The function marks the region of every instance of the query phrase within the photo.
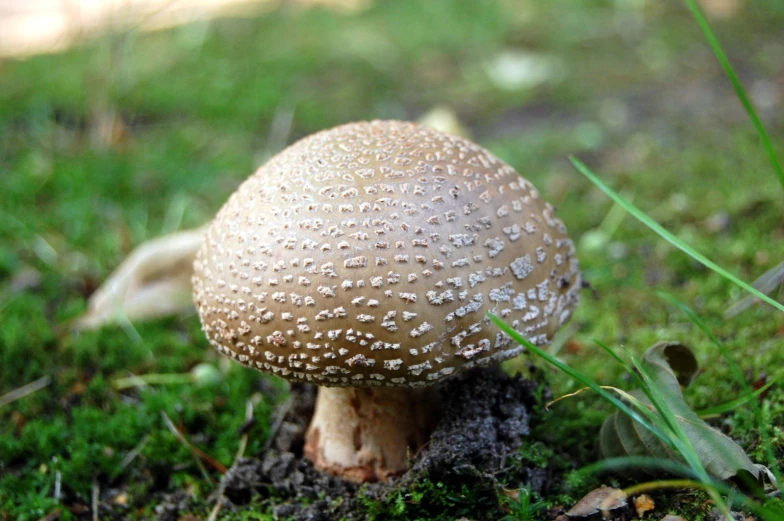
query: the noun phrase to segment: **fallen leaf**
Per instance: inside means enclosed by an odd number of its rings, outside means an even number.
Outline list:
[[[735,479],[744,483],[750,478],[753,483],[745,483],[750,487],[762,485],[769,472],[764,466],[753,463],[742,448],[722,432],[705,423],[684,401],[681,386],[687,386],[697,373],[698,367],[696,359],[689,348],[677,342],[659,342],[646,351],[641,362],[642,367],[648,373],[699,457],[707,472],[712,476],[721,480]],[[682,458],[647,429],[620,412],[616,412],[605,421],[600,432],[600,447],[604,458],[637,456],[683,462]],[[640,389],[628,393],[641,403],[651,407],[651,403]]]
[[[88,309],[75,323],[76,329],[96,329],[106,324],[123,320],[134,321],[154,318],[187,312],[193,309],[191,283],[192,265],[203,238],[206,227],[179,232],[147,241],[136,248],[89,299]]]
[[[616,511],[628,507],[627,496],[622,490],[604,486],[590,492],[579,501],[576,505],[565,513],[570,518],[585,518],[600,513],[606,518],[611,518],[610,512]]]
[[[655,509],[655,503],[651,497],[646,494],[642,494],[634,498],[634,505],[637,516],[641,517],[647,512]]]

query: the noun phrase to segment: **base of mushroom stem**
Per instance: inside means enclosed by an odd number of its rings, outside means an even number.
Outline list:
[[[366,482],[385,481],[404,472],[407,468],[409,457],[427,441],[439,417],[439,396],[433,388],[414,389],[373,387],[351,388],[319,387],[314,415],[305,437],[304,454],[319,470],[333,474],[354,482]]]

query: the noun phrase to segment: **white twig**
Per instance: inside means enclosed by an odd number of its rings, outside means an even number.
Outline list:
[[[117,472],[118,475],[139,455],[148,442],[150,438],[150,434],[148,432],[142,439],[131,451],[127,453],[120,463],[119,468]]]
[[[94,521],[98,521],[99,517],[98,515],[99,503],[100,490],[99,485],[97,481],[93,481],[92,486],[92,520]]]
[[[58,501],[60,500],[61,490],[61,473],[58,469],[55,473],[54,499]]]
[[[49,374],[23,386],[13,390],[1,396],[0,397],[0,408],[43,388],[47,386],[51,383],[51,377]]]

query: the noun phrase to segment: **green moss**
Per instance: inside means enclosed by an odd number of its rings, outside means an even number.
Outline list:
[[[413,520],[449,520],[469,515],[477,519],[495,519],[499,504],[498,499],[492,486],[479,480],[469,480],[459,483],[446,483],[421,479],[413,486],[407,489],[396,489],[381,500],[360,495],[360,503],[365,508],[368,519]]]

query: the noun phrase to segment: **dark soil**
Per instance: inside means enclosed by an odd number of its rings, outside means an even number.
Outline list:
[[[509,455],[521,446],[529,431],[529,412],[534,405],[538,384],[520,377],[511,377],[496,369],[478,370],[442,384],[444,403],[443,416],[430,441],[413,459],[410,470],[392,483],[360,486],[319,472],[302,455],[303,436],[313,410],[316,389],[308,385],[295,385],[270,447],[260,458],[246,458],[239,461],[225,474],[222,484],[227,508],[249,504],[255,494],[275,498],[273,511],[277,517],[299,520],[364,519],[366,515],[362,504],[374,499],[382,502],[397,490],[414,488],[421,480],[446,483],[465,482],[474,486],[495,487]],[[545,479],[538,471],[515,468],[515,474],[527,476],[528,485],[532,490],[541,491]],[[166,512],[175,515],[175,509],[168,508]]]

